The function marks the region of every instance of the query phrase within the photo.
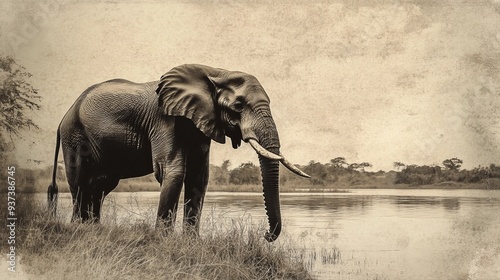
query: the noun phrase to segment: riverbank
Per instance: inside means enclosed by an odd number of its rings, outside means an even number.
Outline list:
[[[304,264],[304,255],[283,243],[269,244],[262,238],[263,229],[249,229],[245,226],[236,224],[231,228],[213,228],[200,237],[188,236],[178,231],[167,235],[155,230],[149,222],[141,222],[113,225],[101,225],[65,223],[47,216],[44,205],[30,206],[25,202],[34,202],[25,198],[18,207],[28,208],[21,211],[23,216],[18,218],[18,225],[16,233],[17,266],[28,279],[167,279],[313,279]],[[3,243],[2,251],[8,250]]]
[[[487,189],[500,189],[500,178],[492,178],[476,183],[443,182],[435,184],[421,185],[400,184],[386,183],[360,184],[351,185],[347,184],[315,185],[309,185],[287,184],[280,186],[280,192],[313,192],[336,193],[347,193],[352,189]],[[121,181],[118,186],[114,191],[121,192],[160,191],[158,182],[145,182],[135,179],[127,179]],[[262,192],[262,186],[257,184],[247,185],[230,185],[208,185],[208,191],[227,192]],[[36,192],[46,192],[46,188],[50,184],[48,180],[40,180],[32,190]],[[70,192],[66,182],[58,182],[59,192]]]
[[[280,186],[280,192],[314,192],[337,193],[347,193],[352,189],[500,189],[500,178],[492,178],[476,183],[444,182],[434,184],[418,185],[385,183],[361,184],[341,184],[319,185],[311,185],[285,184]],[[262,192],[262,186],[257,184],[247,185],[208,185],[208,191],[225,192]],[[139,184],[131,180],[125,180],[119,184],[119,185],[115,191],[131,192],[138,191],[158,191],[159,187],[157,183],[143,183]]]
[[[297,185],[289,185],[281,186],[280,189],[283,192],[349,192],[350,189],[487,189],[500,189],[500,178],[490,178],[477,183],[445,182],[433,184],[420,185],[402,184],[387,183],[361,184],[342,184],[320,185],[305,185],[301,186]],[[211,190],[216,190],[217,192],[219,186],[212,186]],[[244,191],[245,186],[238,191]]]

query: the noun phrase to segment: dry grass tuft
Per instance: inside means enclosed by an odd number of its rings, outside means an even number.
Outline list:
[[[230,229],[213,228],[211,232],[200,237],[189,236],[176,232],[166,235],[154,230],[150,223],[141,222],[125,225],[108,225],[74,224],[51,220],[45,213],[45,208],[38,206],[33,208],[26,220],[31,221],[22,225],[19,236],[23,236],[19,249],[22,260],[20,264],[28,275],[36,275],[36,279],[212,279],[308,279],[312,278],[299,258],[293,258],[294,251],[286,245],[269,244],[262,237],[262,233],[237,224]]]

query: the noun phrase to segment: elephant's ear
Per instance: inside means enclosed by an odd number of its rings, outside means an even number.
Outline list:
[[[197,128],[207,136],[219,143],[225,143],[225,136],[223,127],[221,121],[217,118],[218,114],[217,109],[215,105],[216,91],[214,84],[209,77],[218,77],[223,70],[201,65],[190,65],[182,65],[174,68],[162,76],[159,83],[156,91],[159,99],[159,105],[163,110],[166,115],[175,116],[182,116],[191,119]]]

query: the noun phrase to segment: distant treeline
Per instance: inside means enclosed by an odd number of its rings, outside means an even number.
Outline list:
[[[496,166],[495,164],[490,164],[490,166],[482,167],[482,166],[474,168],[470,170],[465,169],[461,170],[460,168],[462,161],[456,158],[443,161],[443,166],[431,166],[423,165],[425,166],[411,165],[401,166],[401,171],[397,174],[395,183],[398,184],[423,185],[436,184],[446,182],[471,183],[478,183],[490,178],[500,178],[500,166]]]
[[[295,190],[299,189],[342,188],[403,188],[407,186],[435,185],[442,183],[481,183],[491,178],[500,178],[500,166],[493,164],[482,167],[476,167],[471,170],[461,169],[462,162],[459,158],[445,159],[441,165],[409,165],[399,162],[395,162],[393,171],[380,171],[374,172],[367,170],[373,166],[368,162],[354,163],[348,163],[344,157],[338,157],[326,163],[311,161],[307,165],[298,166],[312,177],[308,180],[294,174],[280,166],[280,184],[284,189]],[[235,186],[254,185],[258,188],[261,183],[260,167],[250,162],[241,164],[232,169],[230,161],[226,159],[221,166],[210,165],[210,171],[209,186]],[[45,191],[50,182],[52,167],[31,170],[23,169],[19,170],[18,185],[35,186],[32,191]],[[134,179],[131,183],[123,182],[121,191],[149,190],[159,190],[158,186],[153,174]],[[57,172],[58,184],[65,185],[66,179],[61,164]],[[494,186],[498,185],[499,180]]]
[[[311,179],[304,179],[293,174],[282,167],[280,180],[282,185],[314,185],[325,186],[329,185],[350,186],[362,185],[366,186],[373,185],[377,185],[384,186],[396,184],[407,184],[412,186],[438,184],[445,182],[468,183],[478,183],[489,178],[500,178],[500,167],[493,164],[489,166],[482,166],[471,169],[473,170],[460,169],[463,161],[457,158],[445,159],[441,165],[434,165],[430,166],[426,165],[421,166],[413,164],[407,165],[400,162],[394,162],[395,171],[391,171],[387,172],[383,171],[372,172],[367,170],[373,166],[369,162],[354,163],[348,163],[344,157],[338,157],[326,163],[322,163],[314,161],[310,161],[308,165],[299,167],[311,176]],[[260,171],[259,167],[250,162],[242,164],[234,169],[230,169],[230,162],[226,161],[220,166],[211,166],[210,183],[216,185],[220,185],[233,184],[237,185],[246,184],[260,184]]]
[[[363,184],[368,183],[375,173],[366,172],[365,169],[371,167],[371,164],[364,162],[359,164],[355,163],[351,164],[347,164],[344,159],[343,161],[333,160],[330,163],[324,164],[318,162],[312,161],[306,166],[298,166],[312,177],[309,179],[305,179],[294,174],[280,166],[280,182],[282,186],[308,186],[312,185],[319,186],[324,186],[339,183],[342,185]],[[217,166],[211,165],[210,170],[210,184],[217,185],[223,185],[232,184],[236,185],[251,184],[260,184],[261,180],[260,170],[259,166],[250,162],[244,163],[233,169],[230,168],[231,164],[227,159],[221,166]]]

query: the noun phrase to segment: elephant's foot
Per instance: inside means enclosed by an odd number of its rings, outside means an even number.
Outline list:
[[[89,214],[84,215],[78,214],[73,214],[72,218],[71,219],[71,223],[80,223],[95,224],[99,224],[100,222],[100,217]]]
[[[199,227],[196,223],[196,225],[186,224],[185,222],[183,229],[183,233],[186,235],[193,237],[199,237]]]
[[[157,218],[155,227],[157,231],[160,231],[167,234],[173,232],[175,221],[176,220],[175,213],[170,212],[170,214],[166,217],[158,216]]]
[[[184,218],[183,225],[183,230],[184,234],[192,236],[199,236],[199,226],[200,222],[199,221],[199,210],[198,212],[197,210],[195,214],[192,213],[195,211],[187,211],[187,217]]]
[[[87,203],[87,204],[83,206],[77,205],[74,206],[73,214],[71,220],[72,223],[85,223],[96,224],[100,223],[100,203]]]

